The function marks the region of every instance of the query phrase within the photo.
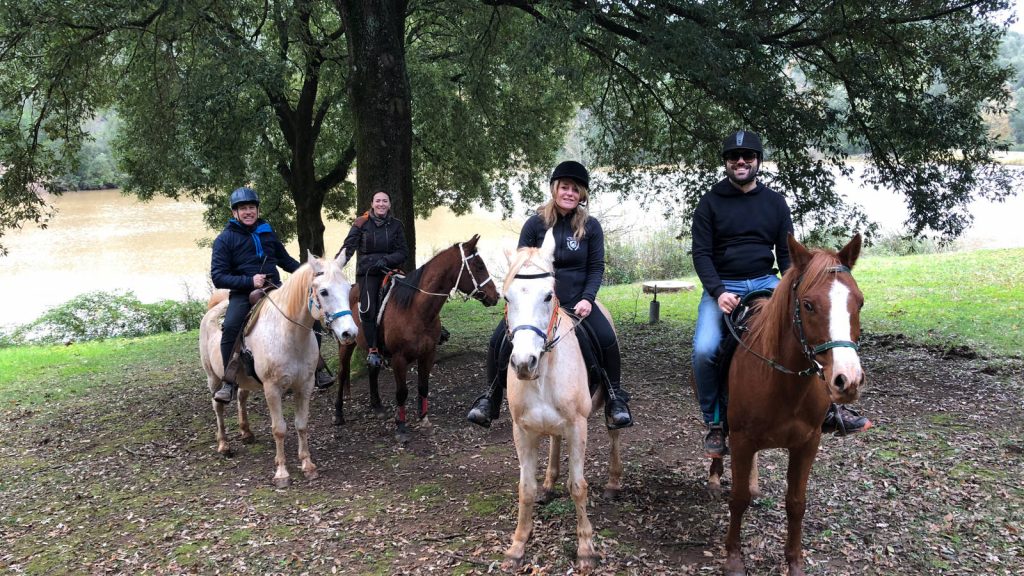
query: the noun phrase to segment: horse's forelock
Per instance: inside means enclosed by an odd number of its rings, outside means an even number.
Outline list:
[[[541,251],[537,248],[522,247],[518,250],[515,258],[510,264],[509,270],[503,282],[503,287],[509,286],[522,267],[528,262],[545,272],[551,272],[532,259]]]

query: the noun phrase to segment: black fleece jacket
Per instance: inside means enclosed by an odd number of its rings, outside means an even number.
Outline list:
[[[725,291],[722,280],[741,280],[755,278],[775,273],[774,262],[778,261],[778,270],[783,272],[791,265],[786,235],[793,232],[791,213],[783,197],[761,183],[749,192],[745,193],[733,186],[727,178],[717,183],[700,200],[693,216],[692,235],[692,257],[696,271],[705,290],[716,299]]]
[[[555,270],[555,291],[562,307],[571,308],[582,299],[593,303],[602,282],[605,267],[604,256],[604,236],[600,223],[593,217],[588,218],[585,225],[585,236],[578,240],[574,237],[570,219],[576,212],[571,212],[565,216],[559,216],[552,228],[554,238],[556,242],[553,265]],[[546,230],[543,219],[538,215],[533,215],[522,226],[518,247],[526,247],[539,248],[543,242]]]

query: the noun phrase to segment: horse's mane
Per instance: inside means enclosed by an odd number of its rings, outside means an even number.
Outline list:
[[[770,298],[757,301],[753,304],[754,315],[750,322],[750,331],[749,342],[754,343],[761,353],[771,358],[776,358],[780,349],[780,339],[792,323],[792,291],[794,283],[799,282],[797,297],[802,296],[829,276],[833,267],[839,263],[837,252],[826,249],[814,249],[810,260],[803,271],[792,267],[786,272]]]
[[[410,309],[413,299],[419,288],[425,271],[436,259],[447,252],[457,248],[457,243],[438,252],[429,260],[403,279],[396,282],[392,296],[391,305],[395,306],[399,309]]]
[[[299,318],[301,314],[308,304],[308,287],[312,282],[314,272],[307,262],[302,265],[277,289],[269,293],[268,298],[272,299],[277,308],[287,317],[293,319]],[[269,313],[268,310],[276,307],[263,305],[258,311],[257,318]],[[276,310],[272,313],[277,314]]]
[[[530,261],[535,266],[545,272],[553,273],[553,270],[546,268],[532,258],[541,251],[537,248],[524,247],[517,250],[515,259],[510,262],[509,270],[503,282],[503,287],[507,287],[513,280],[523,265]]]

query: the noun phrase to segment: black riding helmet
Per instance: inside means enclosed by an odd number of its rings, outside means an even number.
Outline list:
[[[248,187],[240,187],[233,191],[230,196],[230,204],[232,211],[240,204],[250,203],[259,206],[260,202],[257,193],[252,189]]]
[[[581,163],[574,161],[564,161],[556,166],[551,175],[549,182],[550,183],[562,178],[569,178],[576,182],[584,188],[589,190],[589,184],[590,180],[588,171]]]
[[[760,137],[756,132],[741,130],[731,134],[723,140],[722,155],[723,159],[730,151],[737,150],[751,150],[757,153],[759,159],[763,159],[763,147]]]

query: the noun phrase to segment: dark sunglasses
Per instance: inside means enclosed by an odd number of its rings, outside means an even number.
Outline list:
[[[747,162],[752,162],[757,158],[758,154],[752,150],[731,150],[723,155],[727,161],[736,162],[741,158]]]

